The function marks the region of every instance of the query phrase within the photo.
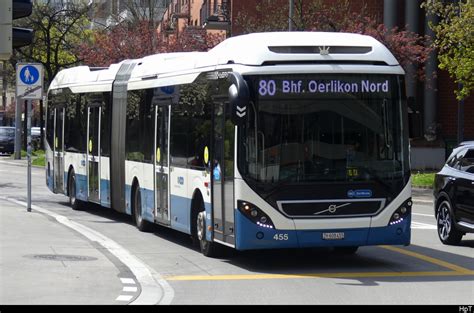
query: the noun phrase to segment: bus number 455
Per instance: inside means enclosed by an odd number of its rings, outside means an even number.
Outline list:
[[[289,238],[288,234],[275,234],[273,238],[274,240],[281,241],[287,241]]]

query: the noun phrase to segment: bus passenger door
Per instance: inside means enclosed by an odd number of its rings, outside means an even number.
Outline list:
[[[101,108],[98,106],[89,106],[88,109],[88,120],[87,163],[88,185],[88,200],[96,203],[100,203],[100,173],[99,169],[100,165],[100,124]]]
[[[170,102],[166,101],[155,106],[155,176],[155,220],[160,223],[168,225],[170,224],[169,203],[169,137]]]
[[[64,193],[64,113],[64,107],[59,107],[55,109],[54,138],[54,158],[53,162],[54,174],[54,193]]]
[[[231,245],[235,245],[234,221],[234,144],[235,128],[230,119],[231,110],[225,107],[229,104],[222,101],[214,101],[214,122],[213,149],[212,174],[212,196],[214,232],[214,238],[220,241]]]

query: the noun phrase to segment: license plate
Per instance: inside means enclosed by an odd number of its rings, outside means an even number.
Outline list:
[[[324,233],[322,234],[322,238],[325,240],[340,240],[344,239],[345,235],[345,233],[343,232],[335,232],[331,233]]]

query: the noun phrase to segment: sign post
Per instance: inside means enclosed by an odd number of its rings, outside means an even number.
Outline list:
[[[16,69],[16,93],[17,99],[27,100],[27,110],[26,115],[27,121],[27,159],[28,163],[27,184],[27,211],[31,213],[31,155],[32,151],[31,136],[31,100],[41,100],[43,97],[43,68],[41,64],[25,63],[18,63]],[[16,123],[17,135],[22,132],[18,130],[21,123],[17,120]],[[19,144],[17,147],[18,140],[16,140],[15,152],[21,150]]]

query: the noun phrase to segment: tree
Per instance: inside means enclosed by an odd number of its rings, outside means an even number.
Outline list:
[[[108,28],[94,31],[91,36],[90,40],[82,42],[77,49],[77,53],[84,63],[90,66],[108,66],[112,63],[117,63],[125,59],[140,58],[153,53],[154,49],[151,43],[155,34],[147,21],[139,21],[132,23],[126,21]]]
[[[60,70],[77,64],[82,61],[75,53],[75,49],[82,41],[87,39],[90,33],[87,28],[90,23],[88,18],[89,6],[80,1],[48,0],[45,2],[35,1],[34,3],[32,15],[20,21],[22,27],[32,28],[35,32],[33,42],[30,46],[25,47],[15,51],[11,61],[12,65],[16,64],[19,60],[41,63],[44,67],[45,79],[45,85],[48,86],[51,81]]]
[[[158,37],[155,27],[154,29],[148,20],[139,20],[137,21],[124,21],[114,26],[94,32],[90,41],[86,41],[79,45],[78,54],[85,64],[92,66],[108,66],[113,63],[117,63],[126,59],[135,59],[150,55],[157,53],[178,52],[195,51],[206,51],[211,48],[224,39],[217,35],[209,34],[204,30],[186,30],[178,36],[165,42]]]
[[[88,28],[89,23],[88,14],[91,7],[82,1],[50,0],[45,1],[34,1],[32,13],[29,17],[20,20],[15,26],[30,28],[34,30],[34,37],[31,45],[15,50],[10,60],[9,73],[9,80],[10,84],[14,85],[15,77],[15,64],[21,61],[34,62],[42,64],[44,69],[44,88],[46,89],[56,74],[62,69],[78,64],[81,60],[75,53],[76,46],[88,37],[90,32]],[[43,117],[37,110],[33,110],[33,115],[40,115],[41,136],[43,136]],[[43,112],[43,101],[40,101],[39,112]]]
[[[353,11],[348,0],[333,2],[328,4],[320,0],[295,0],[294,14],[292,21],[297,31],[321,31],[358,33],[372,36],[387,46],[406,70],[408,64],[419,65],[418,78],[424,79],[424,70],[423,65],[426,60],[431,49],[427,43],[428,38],[414,33],[396,28],[388,29],[374,17],[368,14],[364,5],[358,10]],[[246,33],[266,31],[288,31],[288,6],[287,1],[279,0],[281,5],[276,5],[274,1],[262,0],[256,4],[255,9],[256,15],[250,15],[246,13],[239,13],[236,18],[236,24]]]
[[[430,22],[430,26],[436,35],[434,45],[438,50],[439,68],[446,70],[456,83],[461,84],[462,88],[454,91],[458,100],[462,100],[469,96],[474,87],[474,0],[460,0],[455,3],[450,3],[446,4],[442,1],[438,0],[429,0],[422,4],[429,14],[433,14],[439,17],[439,23],[436,25]]]

